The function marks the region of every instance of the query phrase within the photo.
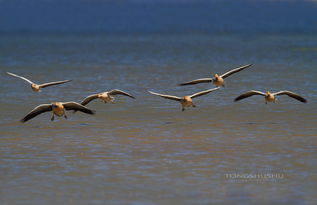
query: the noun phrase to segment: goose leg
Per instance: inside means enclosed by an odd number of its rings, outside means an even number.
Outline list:
[[[51,121],[54,121],[54,113],[51,118]]]

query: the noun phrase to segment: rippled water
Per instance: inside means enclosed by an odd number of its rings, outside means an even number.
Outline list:
[[[2,112],[0,120],[0,165],[1,175],[0,196],[1,204],[209,204],[214,203],[243,204],[259,202],[263,204],[316,204],[317,104],[317,35],[305,34],[231,34],[225,33],[149,34],[143,33],[110,35],[106,33],[86,34],[30,34],[1,34],[0,43],[0,90],[1,94],[0,105]],[[91,94],[115,88],[124,90],[136,96],[135,100],[121,96],[116,98],[116,104],[105,104],[98,100],[87,105],[98,112],[94,117],[79,113],[68,113],[68,121],[61,117],[52,123],[48,112],[24,124],[18,121],[38,104],[56,101],[78,101]],[[252,62],[252,67],[228,78],[226,87],[195,100],[197,107],[182,112],[179,104],[147,93],[147,90],[180,96],[211,88],[209,84],[179,87],[177,83],[218,73]],[[280,96],[277,103],[265,105],[263,98],[256,96],[234,104],[233,99],[238,95],[251,89],[266,91],[292,90],[308,99],[308,104],[303,104],[285,96]],[[71,83],[43,89],[42,93],[34,93],[25,82],[7,75],[5,71],[17,73],[37,82],[72,79]],[[263,177],[274,173],[273,179]],[[256,175],[255,179],[246,176]]]

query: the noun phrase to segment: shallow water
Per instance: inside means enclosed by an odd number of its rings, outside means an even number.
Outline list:
[[[67,34],[44,33],[40,34],[1,34],[0,79],[0,105],[2,112],[0,123],[0,161],[1,179],[0,192],[1,204],[209,204],[213,203],[242,204],[260,202],[264,204],[316,204],[316,182],[317,92],[317,37],[311,34],[231,34],[225,33],[149,34],[143,33],[110,35],[105,33]],[[105,104],[98,100],[87,105],[98,112],[95,116],[68,113],[68,121],[61,117],[52,123],[48,112],[24,124],[18,121],[38,104],[56,101],[78,101],[91,94],[115,88],[124,90],[136,96],[135,100],[121,96],[117,97],[115,104]],[[253,66],[227,79],[226,87],[195,100],[197,107],[182,112],[179,104],[147,93],[147,90],[180,96],[212,88],[209,84],[180,87],[176,83],[217,74],[250,62]],[[291,90],[307,98],[309,103],[303,104],[286,96],[280,96],[276,104],[265,105],[263,98],[256,96],[234,104],[233,99],[240,94],[251,89],[266,91]],[[71,83],[43,89],[41,93],[34,93],[26,83],[5,74],[5,70],[16,73],[38,82],[72,79]],[[257,175],[257,178],[245,178],[249,174]],[[275,174],[273,178],[263,178],[267,174]]]

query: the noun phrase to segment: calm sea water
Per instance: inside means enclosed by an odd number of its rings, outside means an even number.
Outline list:
[[[203,33],[169,34],[165,33],[153,34],[146,33],[120,34],[95,33],[65,34],[44,33],[40,34],[25,33],[21,34],[1,34],[0,41],[0,106],[1,110],[0,127],[0,204],[210,204],[215,203],[238,204],[316,204],[317,160],[317,114],[317,34]],[[68,121],[61,117],[52,123],[48,112],[22,125],[19,120],[38,104],[56,101],[79,101],[91,94],[117,88],[135,95],[135,100],[121,96],[117,97],[115,104],[105,104],[97,100],[87,105],[98,112],[94,117],[79,113],[68,113]],[[195,100],[197,107],[182,112],[179,104],[147,93],[147,90],[181,96],[212,88],[210,84],[178,87],[177,83],[224,72],[232,68],[250,63],[254,66],[228,78],[226,87]],[[240,94],[251,89],[267,91],[291,90],[307,98],[309,103],[303,104],[286,96],[280,96],[277,103],[265,105],[263,98],[256,96],[234,104],[233,99]],[[33,93],[26,82],[7,75],[6,71],[22,75],[36,82],[72,79],[71,83],[43,89],[42,93]]]

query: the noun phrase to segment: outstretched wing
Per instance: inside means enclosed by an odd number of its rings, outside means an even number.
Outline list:
[[[87,96],[80,104],[84,106],[86,105],[93,100],[97,98],[98,98],[98,94],[92,94],[94,95]]]
[[[12,73],[8,72],[6,73],[12,76],[17,77],[26,81],[31,84],[35,84],[33,82],[26,78]]]
[[[39,84],[40,88],[44,88],[50,86],[61,84],[72,81],[70,80],[62,80],[64,81],[60,81],[45,83],[40,85]]]
[[[177,101],[181,101],[181,98],[176,96],[167,95],[156,93],[151,91],[147,91],[150,93],[154,95],[155,95],[168,99]]]
[[[187,85],[191,85],[201,83],[209,83],[213,81],[213,78],[200,78],[202,79],[198,79],[186,82],[179,84],[181,86]]]
[[[124,95],[129,97],[135,99],[135,97],[131,95],[130,94],[120,90],[116,89],[112,90],[107,93],[110,95],[119,95],[117,94],[122,95]]]
[[[252,66],[252,64],[247,64],[249,65],[246,65],[236,68],[221,75],[220,77],[225,78],[237,72],[241,71],[246,68]]]
[[[52,105],[50,104],[43,104],[41,105],[40,105],[36,107],[22,119],[21,120],[22,124],[23,123],[35,117],[40,114],[48,111],[52,111]]]
[[[190,96],[192,98],[194,98],[200,96],[205,95],[218,89],[220,88],[218,87],[216,88],[215,88],[203,91],[196,93]]]
[[[258,91],[252,90],[247,92],[243,94],[242,94],[234,99],[234,101],[238,101],[248,97],[250,97],[254,95],[259,95],[266,96],[266,94],[262,92]]]
[[[288,95],[288,96],[293,98],[296,99],[301,102],[306,103],[307,101],[306,99],[302,97],[297,94],[290,91],[280,91],[276,93],[273,93],[273,95]]]
[[[79,111],[89,114],[95,114],[95,111],[91,110],[84,106],[78,103],[74,102],[66,102],[64,103],[63,104],[63,105],[66,110],[70,110]]]

